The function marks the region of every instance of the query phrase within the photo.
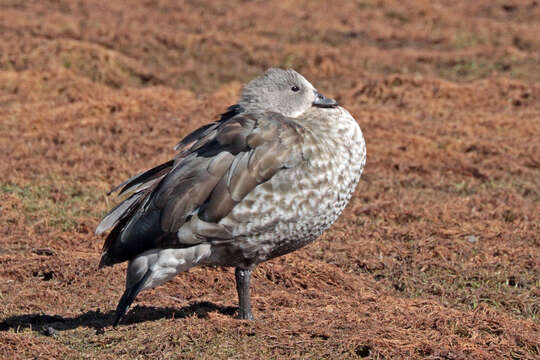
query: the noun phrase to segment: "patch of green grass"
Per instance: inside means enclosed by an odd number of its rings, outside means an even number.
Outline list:
[[[504,55],[498,58],[489,59],[467,58],[458,59],[437,64],[437,74],[443,78],[454,81],[469,81],[484,78],[494,72],[506,76],[526,81],[538,81],[540,78],[540,73],[538,63],[533,60],[518,60],[514,56]]]
[[[60,189],[51,185],[32,185],[22,186],[11,184],[0,184],[0,193],[5,194],[12,194],[20,199],[23,207],[24,214],[31,223],[36,224],[43,224],[55,228],[60,229],[65,232],[74,229],[83,218],[92,217],[98,217],[102,214],[96,211],[96,207],[101,197],[101,191],[74,186],[67,188]]]
[[[526,81],[536,82],[540,81],[540,67],[537,60],[533,59],[527,59],[523,60],[515,60],[510,62],[508,66],[507,73],[510,77]]]
[[[452,44],[454,49],[460,50],[468,48],[475,46],[479,44],[485,44],[486,40],[480,37],[473,33],[462,31],[458,31],[455,35],[454,39]]]
[[[390,10],[391,11],[386,11],[384,14],[385,17],[391,19],[395,19],[399,21],[401,23],[407,23],[411,21],[407,15],[396,11]]]
[[[441,64],[439,71],[439,76],[454,81],[469,81],[481,78],[487,76],[493,69],[492,65],[482,60],[466,58],[459,60],[450,62],[446,64]]]
[[[356,2],[355,2],[358,9],[374,9],[378,7],[382,7],[380,6],[382,5],[374,1],[357,0]]]
[[[463,196],[468,196],[472,195],[476,193],[476,189],[470,184],[466,181],[461,181],[454,184],[455,192],[460,195]]]

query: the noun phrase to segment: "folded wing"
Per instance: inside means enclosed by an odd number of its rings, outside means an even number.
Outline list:
[[[132,194],[105,216],[95,232],[102,233],[113,227],[105,242],[100,267],[110,265],[131,259],[139,254],[152,248],[185,247],[208,241],[232,239],[231,230],[219,224],[244,197],[258,185],[270,179],[284,169],[296,166],[302,162],[302,146],[305,129],[292,120],[274,112],[233,114],[197,130],[187,136],[177,146],[179,153],[175,159],[156,167],[125,182],[115,189],[122,187],[121,192],[130,192]]]

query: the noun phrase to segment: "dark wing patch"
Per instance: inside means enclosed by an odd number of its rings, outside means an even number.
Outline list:
[[[142,193],[135,193],[113,208],[102,220],[96,229],[95,233],[99,236],[115,225],[120,221],[125,214],[129,214],[131,209],[137,206],[141,199]]]
[[[137,175],[122,183],[116,186],[108,192],[108,195],[116,191],[121,188],[119,195],[123,194],[125,192],[136,190],[135,188],[139,185],[143,184],[147,184],[150,180],[162,177],[167,173],[174,164],[174,159],[169,161]]]
[[[166,175],[170,170],[174,163],[174,159],[133,177],[110,190],[108,194],[116,191],[121,188],[122,188],[119,194],[126,192],[133,192],[133,194],[115,207],[104,217],[96,229],[96,234],[100,235],[114,226],[124,217],[129,215],[133,209],[137,208],[149,192],[148,189]]]
[[[301,146],[303,139],[303,128],[292,120],[275,113],[262,112],[235,115],[197,129],[181,141],[177,147],[182,152],[173,160],[127,181],[123,190],[135,189],[135,194],[113,209],[103,220],[98,229],[101,233],[113,224],[117,224],[106,240],[103,252],[102,265],[109,265],[128,260],[149,249],[163,247],[183,247],[211,240],[231,239],[230,231],[217,223],[229,214],[233,207],[258,185],[271,179],[279,170],[297,165],[302,159]]]
[[[227,108],[226,112],[222,114],[218,122],[208,124],[194,131],[187,136],[183,139],[173,148],[177,151],[183,150],[195,141],[203,139],[222,123],[243,112],[244,110],[240,105],[236,104]]]

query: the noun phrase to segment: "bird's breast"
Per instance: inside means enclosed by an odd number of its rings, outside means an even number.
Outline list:
[[[357,185],[365,163],[365,142],[359,125],[345,109],[339,107],[335,109],[325,109],[312,115],[312,123],[306,125],[306,132],[302,146],[303,162],[298,166],[282,170],[268,181],[259,185],[240,202],[222,222],[233,230],[233,234],[246,257],[255,257],[262,261],[287,253],[301,247],[314,240],[336,220],[350,199]]]

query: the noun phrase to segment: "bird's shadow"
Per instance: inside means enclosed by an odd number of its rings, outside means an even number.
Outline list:
[[[44,335],[53,336],[59,332],[74,329],[81,327],[87,327],[96,329],[96,334],[103,333],[104,328],[113,324],[115,312],[111,311],[103,313],[98,309],[97,311],[89,311],[74,317],[63,317],[58,315],[32,314],[15,315],[4,319],[0,322],[0,331],[8,331],[13,330],[17,332],[27,329],[35,330]],[[124,317],[119,326],[157,320],[164,318],[184,318],[192,316],[196,316],[202,318],[207,317],[209,312],[218,312],[225,315],[232,315],[237,311],[237,307],[226,307],[214,304],[210,302],[197,302],[190,305],[178,309],[172,308],[161,308],[145,306],[136,306]]]

